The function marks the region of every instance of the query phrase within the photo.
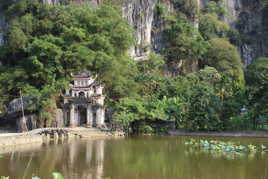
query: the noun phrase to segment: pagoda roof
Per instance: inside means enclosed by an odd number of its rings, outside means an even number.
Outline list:
[[[74,78],[90,78],[92,76],[90,72],[84,71],[83,72],[76,74],[74,74],[70,75]]]

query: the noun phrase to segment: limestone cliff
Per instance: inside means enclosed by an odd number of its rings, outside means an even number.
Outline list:
[[[241,43],[239,47],[241,57],[244,62],[245,66],[249,65],[254,59],[263,56],[268,56],[268,51],[267,53],[268,47],[267,37],[268,29],[268,22],[267,18],[268,12],[268,0],[224,0],[225,6],[228,12],[224,20],[229,24],[238,30],[241,34]],[[204,5],[209,0],[203,0]]]
[[[261,56],[268,56],[268,42],[267,38],[268,30],[268,20],[265,19],[265,15],[268,15],[268,7],[264,7],[267,0],[224,0],[225,5],[228,13],[224,20],[231,25],[239,30],[242,35],[242,42],[239,47],[242,59],[243,59],[246,66],[254,59]],[[162,19],[155,9],[158,2],[165,4],[167,11],[171,12],[175,10],[174,3],[178,2],[183,0],[122,0],[122,7],[123,15],[133,27],[135,30],[136,42],[136,46],[131,49],[131,55],[137,59],[142,58],[152,51],[159,52],[164,46],[164,42],[162,37],[163,25]],[[6,26],[4,15],[0,11],[0,44],[3,44],[3,36]],[[87,2],[90,3],[95,7],[100,4],[102,0],[72,0],[81,3]],[[45,3],[48,3],[54,5],[67,2],[63,0],[41,0]],[[211,1],[209,0],[197,0],[200,7]]]
[[[152,40],[152,30],[154,19],[154,9],[156,5],[157,1],[158,0],[125,0],[123,4],[123,14],[131,25],[132,25],[135,30],[136,41],[137,45],[131,50],[131,55],[137,58],[143,57],[145,55],[150,52],[150,48],[151,49],[153,45]]]
[[[268,56],[268,44],[267,40],[268,30],[268,22],[267,18],[268,12],[268,6],[264,3],[267,3],[267,0],[240,0],[240,6],[236,9],[237,19],[232,24],[238,29],[241,34],[242,39],[242,43],[240,47],[241,52],[241,56],[244,61],[244,64],[247,65],[251,63],[253,59],[262,56]]]
[[[238,47],[243,61],[246,67],[256,58],[264,56],[268,56],[268,44],[267,40],[268,40],[267,36],[268,32],[268,22],[267,18],[268,12],[268,0],[223,0],[227,13],[226,18],[225,16],[224,21],[230,25],[238,30],[241,34],[241,43]],[[210,0],[201,0],[201,5],[206,5]]]

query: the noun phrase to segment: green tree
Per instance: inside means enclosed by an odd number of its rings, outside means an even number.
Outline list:
[[[220,99],[217,95],[216,97],[214,90],[210,86],[205,83],[199,83],[193,87],[186,106],[186,124],[187,128],[189,128],[195,130],[206,130],[204,131],[222,130],[223,128],[223,124],[220,118],[220,112],[221,106]]]
[[[208,3],[207,4],[204,9],[204,10],[206,13],[215,14],[221,18],[222,18],[227,15],[228,12],[226,8],[223,0],[218,0],[217,2],[213,0],[214,1],[211,1]]]
[[[139,71],[143,73],[157,73],[161,72],[161,71],[163,68],[165,64],[165,62],[162,56],[152,53],[151,53],[148,58],[148,59],[140,61],[137,63]]]
[[[229,86],[229,88],[225,90],[231,93],[242,88],[244,88],[244,77],[243,66],[238,52],[235,46],[232,45],[227,41],[223,39],[219,38],[214,38],[209,41],[209,46],[206,57],[203,62],[206,65],[211,66],[215,68],[222,74],[224,86]]]
[[[206,52],[207,44],[202,37],[196,28],[192,25],[188,23],[182,23],[178,22],[173,24],[170,28],[166,30],[166,35],[168,43],[164,53],[171,67],[172,66],[178,72],[182,74],[184,74],[188,72],[191,72],[196,71],[196,65]],[[177,65],[181,63],[184,65]]]
[[[259,58],[255,60],[254,60],[251,65],[250,64],[246,72],[246,81],[249,88],[249,99],[251,106],[255,108],[256,111],[260,114],[264,114],[268,115],[268,102],[267,104],[268,96],[268,58]]]
[[[228,25],[223,22],[219,20],[218,21],[218,16],[214,14],[206,14],[201,16],[199,24],[199,30],[205,40],[209,40],[213,38],[227,38],[229,34],[230,28]]]
[[[160,99],[153,97],[147,97],[145,98],[124,98],[120,99],[119,103],[116,104],[115,110],[114,117],[116,121],[123,125],[125,128],[134,127],[133,124],[143,124],[143,122],[160,121],[174,121],[180,117],[181,112],[180,108],[182,104],[181,105],[181,100],[177,97],[170,98],[164,97]]]
[[[177,9],[181,12],[186,15],[188,19],[193,22],[197,17],[199,10],[199,8],[196,0],[172,0],[172,1]]]
[[[175,92],[173,88],[173,93],[178,96],[182,99],[182,105],[180,106],[181,114],[177,120],[177,126],[180,128],[184,128],[192,130],[203,130],[207,131],[216,130],[223,130],[223,123],[221,119],[221,109],[222,105],[217,90],[217,85],[221,82],[222,78],[215,68],[210,67],[206,67],[198,72],[188,74],[184,77],[177,78],[175,84],[177,83]]]
[[[222,105],[221,114],[221,118],[224,122],[225,128],[228,123],[228,119],[233,116],[239,114],[239,110],[241,106],[245,101],[245,87],[243,66],[239,55],[237,50],[235,46],[231,45],[229,42],[224,39],[218,38],[214,38],[209,41],[210,45],[207,52],[206,58],[203,62],[207,65],[214,67],[220,73],[222,77],[220,82],[217,87],[217,93],[221,100]]]
[[[8,17],[9,26],[4,45],[1,50],[0,60],[3,65],[0,77],[1,88],[0,92],[4,94],[18,95],[19,90],[22,89],[24,94],[38,100],[38,105],[37,109],[45,116],[51,110],[46,106],[51,106],[51,101],[55,102],[55,98],[68,83],[70,79],[70,74],[78,72],[82,70],[88,70],[94,75],[98,76],[99,81],[105,83],[108,99],[116,100],[121,97],[135,93],[135,87],[134,76],[137,71],[135,62],[127,55],[127,51],[134,42],[133,33],[126,20],[121,17],[121,12],[117,9],[105,5],[98,8],[92,8],[88,5],[81,6],[73,4],[65,6],[50,6],[42,3],[37,0],[20,0],[12,3],[7,9],[6,13]],[[3,88],[8,85],[10,88]]]

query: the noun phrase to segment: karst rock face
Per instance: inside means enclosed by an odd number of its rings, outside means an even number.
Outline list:
[[[263,56],[268,56],[268,17],[268,6],[264,7],[267,0],[223,0],[228,11],[228,15],[223,20],[240,31],[242,35],[242,42],[238,48],[245,65],[246,66],[251,63],[253,59]],[[122,9],[123,15],[133,27],[135,31],[136,41],[136,46],[130,49],[130,54],[136,59],[145,58],[150,52],[154,52],[158,53],[166,46],[163,37],[163,20],[155,10],[158,2],[164,3],[166,7],[166,10],[171,12],[176,10],[173,3],[180,0],[122,0]],[[7,24],[5,20],[4,12],[0,12],[0,44],[3,44],[3,36],[6,30]],[[89,3],[94,7],[96,7],[102,3],[102,0],[72,0],[81,3]],[[60,4],[61,0],[40,0],[44,3],[55,5]],[[198,5],[202,7],[211,0],[197,0]]]

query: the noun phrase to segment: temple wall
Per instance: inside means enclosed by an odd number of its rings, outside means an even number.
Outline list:
[[[103,108],[101,107],[99,107],[96,112],[96,119],[97,127],[100,127],[104,125],[105,116],[105,112]]]
[[[87,125],[88,127],[92,127],[93,125],[93,113],[92,106],[90,105],[88,105],[87,110]]]

